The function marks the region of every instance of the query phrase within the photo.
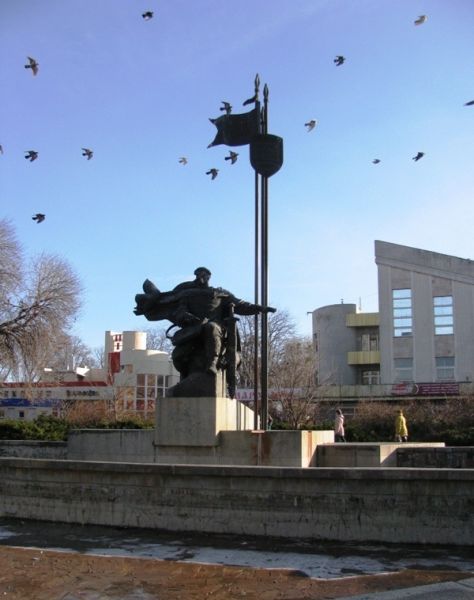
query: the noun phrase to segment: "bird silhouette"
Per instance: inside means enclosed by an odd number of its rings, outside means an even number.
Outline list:
[[[243,106],[244,106],[257,102],[258,98],[258,94],[256,93],[250,98],[249,98],[243,102]]]
[[[30,151],[25,151],[26,155],[25,154],[25,159],[30,160],[28,161],[32,162],[38,158],[38,152],[33,150],[28,150]]]
[[[2,145],[0,145],[0,154],[3,154],[4,153]]]
[[[342,65],[345,61],[346,60],[344,56],[340,55],[337,55],[333,62],[338,66]]]
[[[224,105],[218,110],[223,111],[225,111],[226,114],[231,114],[232,110],[232,108],[231,104],[225,101],[222,101],[222,105]]]
[[[24,65],[25,69],[31,69],[34,76],[37,76],[39,64],[34,58],[27,56],[29,63],[30,64]]]
[[[465,106],[470,106],[474,105],[474,100],[472,100],[467,102],[466,101]]]
[[[420,15],[414,22],[415,25],[418,26],[426,22],[427,18],[427,16],[425,15]]]
[[[381,160],[376,158],[377,159],[372,160],[373,165],[374,164],[377,164],[381,162]]]
[[[215,168],[212,168],[206,172],[206,175],[211,175],[211,179],[213,180],[217,177],[218,173],[219,170]]]
[[[37,223],[38,224],[45,220],[45,214],[40,213],[36,213],[32,218],[33,221],[34,219]]]
[[[142,16],[144,20],[149,20],[153,18],[153,14],[155,14],[151,11],[147,11],[143,13]]]
[[[188,161],[186,157],[180,157],[179,162],[180,163],[184,165],[186,165]]]
[[[313,119],[304,124],[306,128],[307,126],[307,131],[309,132],[313,130],[317,124],[317,120]]]
[[[414,161],[418,161],[419,160],[424,156],[424,152],[418,152],[417,155],[412,158]]]
[[[93,151],[87,148],[82,148],[82,156],[88,157],[87,158],[87,160],[90,160],[93,156]]]
[[[229,151],[229,156],[225,157],[226,162],[228,160],[230,160],[232,165],[233,164],[236,162],[236,161],[238,157],[238,153],[231,151]]]

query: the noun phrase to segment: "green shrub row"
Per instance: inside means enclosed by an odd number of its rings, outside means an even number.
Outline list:
[[[77,425],[64,419],[46,415],[42,415],[32,421],[8,420],[0,420],[0,440],[32,440],[55,441],[66,441],[69,430],[77,428]],[[100,429],[145,429],[152,428],[155,424],[151,421],[146,421],[139,417],[127,417],[127,419],[111,421],[103,420],[87,424],[87,428]]]

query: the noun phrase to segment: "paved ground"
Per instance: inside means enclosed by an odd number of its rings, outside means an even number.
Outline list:
[[[442,548],[357,545],[314,544],[309,542],[239,538],[232,536],[209,536],[113,528],[85,527],[26,521],[0,519],[0,597],[15,600],[190,600],[209,598],[223,600],[238,598],[249,600],[316,600],[357,598],[361,600],[422,600],[461,600],[474,599],[473,570],[472,548]]]

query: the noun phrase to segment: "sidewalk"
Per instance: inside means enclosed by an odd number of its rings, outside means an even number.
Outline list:
[[[471,578],[462,580],[455,582],[448,582],[409,588],[386,592],[381,592],[351,596],[340,598],[338,600],[474,600],[474,577]]]

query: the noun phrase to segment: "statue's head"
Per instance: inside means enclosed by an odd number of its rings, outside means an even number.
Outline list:
[[[195,269],[194,274],[199,282],[204,285],[207,284],[211,276],[211,274],[210,270],[205,267],[199,267]]]

